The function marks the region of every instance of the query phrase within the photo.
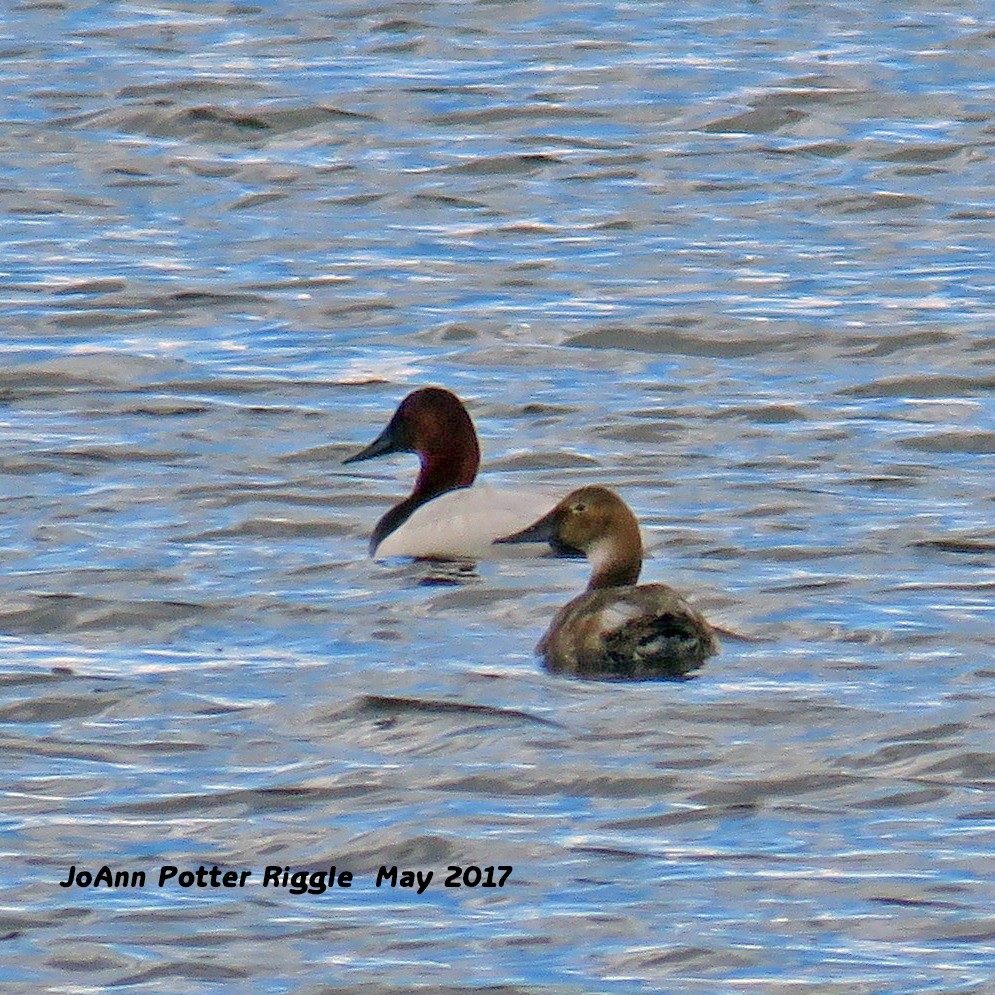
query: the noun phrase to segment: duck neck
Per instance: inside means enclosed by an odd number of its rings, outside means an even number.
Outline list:
[[[587,589],[591,590],[634,585],[638,580],[641,571],[642,559],[642,546],[637,524],[633,522],[631,528],[627,528],[620,534],[601,538],[587,553],[588,560],[592,567],[592,573]]]
[[[479,467],[480,455],[478,443],[472,432],[468,438],[446,440],[445,447],[433,447],[420,453],[421,467],[411,498],[415,499],[415,507],[445,492],[473,484]]]
[[[439,495],[458,488],[470,486],[474,482],[479,464],[479,447],[471,426],[469,437],[453,440],[457,448],[452,452],[436,447],[429,448],[419,452],[421,467],[415,486],[411,494],[388,511],[376,525],[370,541],[370,550],[372,555],[384,539],[403,525],[418,508]]]

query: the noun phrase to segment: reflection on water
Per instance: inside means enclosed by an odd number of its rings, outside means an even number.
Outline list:
[[[19,4],[0,30],[0,67],[9,99],[0,145],[4,326],[0,348],[1,744],[10,759],[3,779],[3,980],[11,990],[111,985],[173,992],[294,977],[306,984],[512,986],[523,991],[643,986],[706,992],[788,984],[800,991],[980,991],[991,979],[993,694],[993,411],[990,11],[978,4],[700,6],[686,12],[655,4],[420,4],[361,6]],[[584,585],[584,563],[513,558],[455,568],[365,559],[369,529],[414,479],[413,458],[342,467],[414,385],[440,382],[465,397],[480,431],[487,477],[501,484],[616,486],[638,513],[649,541],[644,579],[668,581],[735,634],[693,681],[633,688],[547,676],[531,653],[553,610]],[[155,871],[161,864],[352,870],[356,886],[324,893],[60,890],[70,865]],[[441,886],[448,864],[515,867],[502,889]],[[437,872],[424,894],[374,887],[381,864]]]

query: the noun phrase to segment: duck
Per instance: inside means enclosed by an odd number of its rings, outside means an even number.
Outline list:
[[[588,486],[572,491],[550,511],[522,531],[500,538],[499,543],[551,541],[582,551],[593,569],[586,590],[559,609],[535,650],[549,672],[590,679],[642,681],[680,678],[698,668],[719,651],[719,641],[711,625],[675,589],[660,583],[637,585],[643,556],[639,524],[629,506],[612,490],[599,486]]]
[[[344,460],[345,465],[395,453],[416,453],[420,459],[420,470],[411,494],[388,510],[376,524],[369,542],[369,554],[375,558],[408,557],[427,559],[483,559],[501,554],[493,541],[534,521],[537,514],[550,510],[560,496],[536,490],[516,491],[476,482],[480,461],[480,448],[474,425],[462,401],[453,392],[435,385],[412,390],[401,402],[385,428],[369,445]],[[549,550],[537,544],[535,552]]]

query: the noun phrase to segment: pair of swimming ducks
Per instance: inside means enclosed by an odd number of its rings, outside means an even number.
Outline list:
[[[370,552],[376,557],[473,558],[485,556],[494,543],[548,542],[555,550],[583,552],[593,569],[586,591],[561,608],[536,648],[548,670],[590,679],[643,680],[675,678],[697,668],[718,651],[718,640],[710,624],[673,589],[663,584],[636,585],[642,565],[642,544],[637,520],[627,505],[612,490],[594,485],[577,489],[559,501],[547,495],[521,494],[474,483],[480,461],[479,443],[469,415],[457,396],[442,388],[430,387],[413,391],[402,402],[382,433],[367,447],[345,460],[346,464],[392,453],[417,453],[422,465],[412,494],[381,517],[371,537]]]

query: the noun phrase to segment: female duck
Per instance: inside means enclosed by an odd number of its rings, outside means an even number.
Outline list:
[[[477,437],[468,412],[456,396],[444,388],[425,387],[410,393],[400,404],[387,426],[369,446],[343,461],[348,464],[392,453],[411,452],[419,456],[421,468],[412,494],[389,510],[377,523],[370,541],[370,554],[379,557],[402,556],[433,558],[476,558],[495,554],[491,544],[499,537],[521,528],[554,505],[558,496],[532,491],[519,493],[474,483],[481,459]]]
[[[671,588],[661,584],[635,585],[641,569],[642,547],[638,524],[630,508],[613,492],[600,486],[576,489],[532,526],[499,542],[548,541],[562,543],[583,552],[594,569],[586,591],[561,608],[536,648],[549,671],[587,678],[642,680],[674,678],[701,667],[705,659],[718,652],[719,644],[711,625]]]

